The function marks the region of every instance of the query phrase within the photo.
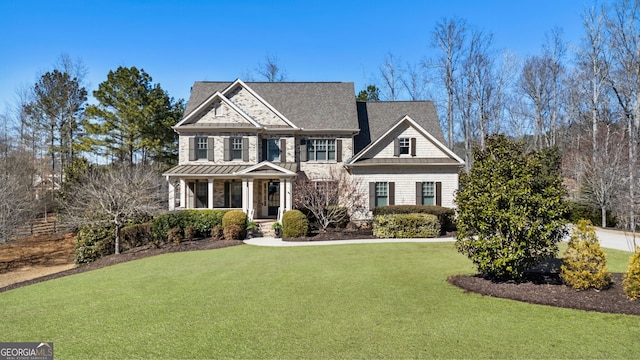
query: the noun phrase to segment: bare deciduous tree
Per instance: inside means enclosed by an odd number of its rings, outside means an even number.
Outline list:
[[[402,83],[402,71],[398,65],[398,60],[394,59],[395,58],[390,52],[385,58],[383,63],[379,70],[382,81],[380,88],[384,100],[391,101],[399,100]]]
[[[349,176],[347,172],[333,169],[329,173],[327,177],[320,179],[311,179],[299,177],[295,182],[294,203],[296,207],[305,208],[309,210],[314,216],[320,227],[325,231],[330,226],[339,224],[348,221],[353,214],[363,210],[366,199],[366,194],[362,192],[359,180],[353,177]]]
[[[258,68],[255,70],[268,82],[281,82],[287,80],[287,76],[285,70],[280,66],[279,59],[273,56],[267,55],[265,58],[265,62],[258,65]]]
[[[139,165],[126,166],[120,165],[113,165],[107,168],[95,168],[89,171],[83,179],[79,181],[74,192],[70,192],[67,198],[62,201],[61,206],[65,222],[76,226],[93,225],[115,225],[115,253],[119,254],[120,236],[120,231],[127,221],[136,215],[145,214],[153,215],[162,208],[164,194],[164,190],[160,183],[160,176],[147,167]]]
[[[432,35],[433,37],[432,44],[441,50],[442,54],[438,60],[438,66],[440,69],[440,78],[445,88],[447,95],[446,107],[447,131],[448,147],[453,149],[454,143],[454,113],[455,91],[455,78],[463,50],[467,28],[466,20],[453,18],[455,19],[443,19],[437,23]]]

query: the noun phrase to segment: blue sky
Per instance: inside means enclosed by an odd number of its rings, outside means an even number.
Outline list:
[[[388,52],[405,62],[414,63],[436,52],[430,45],[434,24],[443,18],[460,17],[478,28],[494,34],[495,49],[509,49],[520,57],[538,53],[547,33],[554,27],[563,28],[565,41],[577,45],[583,33],[581,15],[585,8],[593,4],[592,0],[516,0],[348,1],[244,1],[240,0],[212,1],[167,0],[115,1],[61,1],[0,0],[0,111],[15,102],[15,88],[35,83],[38,75],[50,70],[63,52],[74,59],[81,59],[89,70],[87,79],[90,93],[106,78],[107,72],[121,66],[144,68],[172,97],[187,99],[192,82],[202,80],[234,80],[253,70],[269,55],[277,58],[290,81],[353,81],[357,92],[370,83]]]

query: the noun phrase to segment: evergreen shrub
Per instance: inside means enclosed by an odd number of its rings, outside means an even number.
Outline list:
[[[77,232],[77,240],[75,254],[75,264],[86,264],[94,261],[101,257],[115,253],[115,243],[114,232],[115,228],[111,226],[106,227],[102,226],[84,226]]]
[[[611,274],[607,271],[606,262],[606,256],[601,248],[596,234],[590,220],[581,219],[577,224],[576,227],[572,233],[567,250],[564,256],[560,276],[565,284],[579,290],[585,290],[590,288],[601,289],[608,287],[611,282]]]
[[[374,218],[377,215],[404,214],[413,214],[417,213],[430,214],[437,216],[440,226],[442,236],[447,232],[457,231],[456,230],[455,210],[453,209],[440,206],[430,205],[392,205],[388,206],[377,207],[373,209]]]
[[[634,300],[640,297],[640,247],[637,247],[635,253],[631,257],[629,263],[628,268],[624,276],[623,283],[623,288],[625,293],[628,298]]]
[[[232,225],[238,226],[239,230],[238,237],[233,239],[244,239],[246,235],[247,218],[247,214],[240,210],[231,210],[226,213],[222,218],[222,226],[226,231],[226,228]],[[225,231],[225,239],[230,240],[226,235]]]
[[[240,226],[233,224],[225,226],[223,231],[225,240],[240,240],[241,238],[241,230]]]
[[[171,242],[177,245],[179,245],[183,240],[183,236],[182,231],[179,227],[175,227],[170,229],[169,230],[167,236],[169,242]]]
[[[430,214],[418,213],[408,214],[378,215],[374,217],[373,233],[376,237],[383,238],[430,238],[437,237],[440,232],[440,225],[437,216]]]
[[[309,229],[309,222],[306,216],[301,211],[297,210],[289,210],[284,213],[282,219],[282,237],[298,237],[307,236]]]

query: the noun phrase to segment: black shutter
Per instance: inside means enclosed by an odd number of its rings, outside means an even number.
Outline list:
[[[342,162],[342,141],[341,139],[337,139],[336,142],[336,161],[338,162]]]
[[[224,156],[223,160],[226,161],[230,161],[231,159],[231,139],[229,138],[224,138]]]
[[[195,137],[190,137],[188,138],[189,144],[189,161],[192,161],[197,160],[195,146],[196,141]]]
[[[438,206],[442,206],[442,184],[441,182],[437,182],[435,183],[436,197],[436,205]]]
[[[214,161],[214,138],[208,138],[207,145],[207,157],[208,161]]]
[[[267,150],[268,140],[266,139],[262,139],[262,160],[265,161],[268,159],[267,153],[268,149]]]
[[[416,205],[422,205],[422,199],[423,195],[422,193],[423,183],[421,182],[416,182]]]
[[[416,156],[416,138],[412,138],[410,139],[411,149],[411,156]]]
[[[393,182],[388,182],[388,205],[395,205],[395,183]]]
[[[280,141],[280,162],[284,163],[285,161],[286,163],[286,140],[285,138],[281,138]]]
[[[307,143],[306,139],[301,139],[300,142],[300,161],[302,162],[306,162],[307,160]]]
[[[400,154],[400,146],[399,139],[397,138],[395,139],[394,140],[394,155],[392,156],[399,156]]]
[[[249,161],[249,143],[248,138],[243,138],[242,141],[242,160],[246,162]]]
[[[374,182],[370,182],[369,185],[369,209],[371,210],[376,207],[375,206],[376,194],[375,195],[376,189],[376,183]]]

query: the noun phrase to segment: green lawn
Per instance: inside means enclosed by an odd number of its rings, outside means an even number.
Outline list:
[[[474,272],[469,260],[456,253],[452,243],[407,243],[403,244],[368,244],[283,248],[240,246],[218,250],[169,254],[118,265],[10,291],[0,294],[0,341],[54,341],[56,359],[143,358],[502,358],[637,358],[640,351],[640,317],[596,313],[534,305],[464,293],[446,282],[448,275]],[[611,271],[624,271],[629,254],[608,250]]]

